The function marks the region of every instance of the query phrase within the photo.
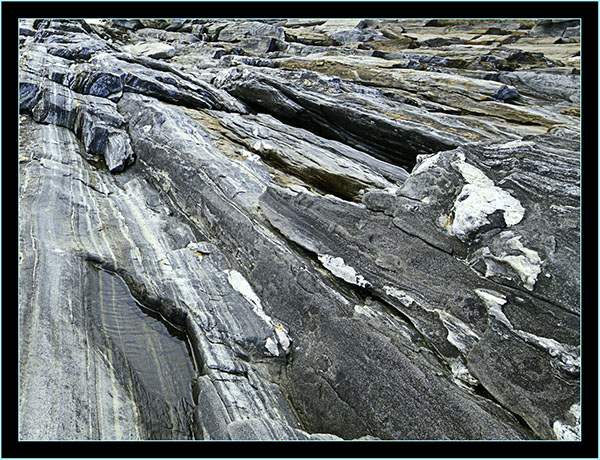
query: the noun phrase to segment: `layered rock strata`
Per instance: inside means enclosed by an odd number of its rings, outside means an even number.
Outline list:
[[[21,439],[338,439],[580,439],[580,223],[579,22],[575,20],[194,20],[27,20],[20,26],[19,263],[19,432]]]

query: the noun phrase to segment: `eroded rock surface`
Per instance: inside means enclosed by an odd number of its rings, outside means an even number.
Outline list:
[[[20,351],[19,434],[22,439],[578,439],[580,435],[580,234],[579,21],[487,20],[131,20],[100,21],[26,20],[20,26],[19,275]]]

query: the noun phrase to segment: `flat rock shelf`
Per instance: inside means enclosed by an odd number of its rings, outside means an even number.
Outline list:
[[[20,21],[19,70],[19,438],[27,440],[581,440],[580,277],[580,25],[578,19],[422,19],[302,20],[139,19],[66,20],[29,19]]]

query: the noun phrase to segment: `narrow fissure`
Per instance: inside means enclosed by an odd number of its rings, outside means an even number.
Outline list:
[[[518,424],[525,430],[530,433],[533,438],[538,438],[530,425],[526,421],[523,417],[511,411],[507,408],[502,405],[480,382],[473,389],[474,393],[479,396],[485,399],[502,408],[515,419]]]
[[[338,141],[377,159],[393,165],[399,166],[410,172],[415,165],[417,154],[430,153],[457,147],[439,145],[433,146],[429,149],[424,148],[416,148],[411,145],[413,141],[406,136],[399,137],[390,143],[384,135],[378,136],[378,130],[370,131],[358,125],[344,126],[344,120],[331,120],[328,114],[314,110],[301,104],[285,91],[284,95],[294,103],[302,107],[302,112],[287,116],[283,112],[275,109],[269,110],[269,108],[257,103],[255,99],[237,93],[232,95],[243,101],[248,107],[256,113],[267,113],[282,122],[291,126],[307,130],[318,136],[331,140]],[[358,129],[362,136],[354,134]]]

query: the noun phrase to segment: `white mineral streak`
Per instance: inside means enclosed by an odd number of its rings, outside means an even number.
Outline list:
[[[266,338],[265,349],[274,356],[279,356],[277,344],[278,342],[287,354],[290,348],[291,342],[286,329],[280,324],[276,322],[264,312],[260,299],[253,290],[251,286],[241,273],[235,270],[225,270],[229,284],[250,303],[255,314],[262,319],[265,323],[273,328],[275,341],[273,338]]]
[[[271,338],[267,338],[265,343],[265,347],[270,354],[274,356],[279,356],[279,351],[277,343]]]
[[[507,255],[498,259],[500,261],[504,261],[510,265],[517,273],[523,283],[525,288],[531,291],[537,281],[537,277],[541,271],[541,265],[542,261],[537,252],[533,250],[524,247],[520,240],[520,236],[516,236],[506,241],[509,248],[520,251],[523,255]]]
[[[277,151],[277,147],[273,144],[268,141],[258,140],[252,146],[252,148],[256,151],[272,152],[276,152]]]
[[[404,291],[391,286],[384,286],[384,292],[388,295],[394,297],[407,307],[411,307],[414,304],[427,311],[437,313],[442,323],[448,332],[447,337],[448,342],[453,345],[466,357],[474,344],[480,340],[479,335],[475,332],[464,322],[441,309],[429,307],[423,304],[419,304],[416,300]],[[465,388],[469,388],[477,384],[478,380],[472,376],[465,365],[460,358],[449,360],[450,369],[453,375],[454,382],[458,385]],[[363,306],[355,305],[355,312],[365,314]]]
[[[383,192],[394,195],[400,190],[400,187],[394,186],[389,186],[382,189]]]
[[[577,347],[566,345],[559,342],[553,339],[541,337],[523,330],[515,329],[502,310],[502,306],[507,303],[506,298],[502,295],[493,291],[482,289],[476,289],[475,292],[484,302],[488,309],[488,313],[509,328],[518,336],[528,343],[532,343],[548,352],[553,357],[557,357],[567,366],[574,370],[580,368],[580,358]]]
[[[488,314],[492,316],[505,325],[509,328],[514,330],[512,325],[502,310],[502,306],[507,303],[506,297],[496,292],[483,289],[475,289],[475,293],[483,300],[486,305],[488,309]]]
[[[581,436],[580,413],[580,403],[576,403],[571,406],[569,411],[571,415],[575,418],[575,424],[571,425],[564,423],[559,420],[556,420],[553,425],[553,430],[558,440],[580,440]]]
[[[579,212],[580,208],[575,206],[563,205],[551,204],[549,208],[560,213],[573,212]]]
[[[417,301],[409,295],[404,291],[396,288],[392,286],[384,286],[384,292],[388,295],[394,297],[402,302],[407,307],[411,305]]]
[[[480,298],[485,302],[488,308],[497,307],[501,306],[507,303],[506,297],[503,295],[496,292],[483,289],[476,289],[475,291]]]
[[[339,278],[340,278],[349,283],[357,285],[361,287],[367,287],[371,285],[368,281],[366,281],[362,275],[358,275],[353,267],[347,265],[342,257],[336,257],[326,254],[317,256],[322,265],[334,275]]]
[[[580,421],[581,411],[581,407],[579,401],[578,403],[574,403],[571,407],[569,411],[575,418],[578,423]]]
[[[513,149],[519,147],[533,146],[535,143],[531,141],[514,140],[500,145],[496,144],[484,147],[484,148],[489,150],[508,149]]]
[[[453,379],[456,384],[464,388],[468,388],[476,385],[480,382],[471,375],[467,368],[459,359],[455,359],[450,362],[450,368],[453,375]]]
[[[418,163],[414,169],[413,167],[412,176],[426,171],[436,164],[440,156],[439,152],[432,155],[418,155],[417,158]]]
[[[525,210],[517,199],[504,190],[494,185],[494,182],[479,169],[465,162],[463,158],[453,164],[459,171],[467,183],[463,187],[454,204],[454,216],[452,224],[447,230],[461,240],[466,242],[470,233],[489,223],[487,216],[499,210],[503,211],[504,221],[508,227],[518,224],[522,220]]]
[[[437,310],[437,312],[444,326],[448,332],[447,340],[457,348],[462,354],[466,356],[474,344],[480,340],[479,335],[470,328],[467,324],[443,310]]]
[[[580,425],[574,427],[569,425],[564,424],[560,421],[556,420],[553,425],[553,430],[558,440],[576,441],[580,440]]]
[[[406,323],[397,321],[390,321],[390,316],[380,310],[377,310],[370,305],[362,304],[356,304],[354,307],[354,313],[357,315],[361,315],[367,318],[377,320],[391,328],[395,331],[399,333],[408,340],[412,342],[413,338],[410,332],[410,329]]]
[[[475,184],[485,186],[494,186],[493,181],[485,175],[485,173],[476,167],[464,161],[464,155],[463,158],[457,162],[452,165],[458,168],[460,173],[467,182],[471,184]]]
[[[370,310],[368,309],[366,305],[358,305],[358,304],[354,306],[354,311],[356,314],[360,314],[366,316],[372,316],[372,314]]]
[[[542,337],[523,331],[518,331],[519,335],[525,340],[536,344],[547,351],[551,356],[559,358],[562,362],[573,370],[580,368],[580,357],[577,352],[577,347],[570,346],[562,344],[556,340]]]
[[[262,163],[262,160],[260,156],[253,153],[243,148],[240,152],[241,156],[250,161],[258,164]]]
[[[391,286],[384,286],[384,291],[386,294],[396,298],[404,305],[408,307],[415,304],[427,311],[437,313],[444,326],[448,332],[447,337],[448,342],[455,346],[462,354],[463,356],[467,356],[473,345],[481,339],[468,325],[443,310],[422,305],[404,291]],[[464,388],[469,388],[477,384],[478,380],[472,376],[465,365],[460,358],[449,360],[450,369],[452,373],[454,382],[458,385]],[[363,308],[355,307],[355,312],[364,314]]]
[[[520,240],[522,236],[513,236],[506,240],[505,244],[508,250],[521,252],[519,255],[502,253],[500,256],[496,256],[487,248],[483,248],[482,255],[486,265],[486,271],[485,276],[489,277],[496,274],[505,275],[504,269],[498,264],[507,264],[519,277],[523,286],[528,290],[532,291],[539,275],[541,271],[542,260],[537,252],[528,248],[524,247]]]
[[[280,324],[275,322],[274,324],[275,328],[275,333],[278,340],[283,349],[287,352],[289,350],[291,343],[291,341],[287,333],[287,330]]]
[[[225,270],[229,284],[251,304],[254,312],[269,325],[272,325],[272,320],[264,311],[259,297],[257,296],[248,282],[237,270]]]

